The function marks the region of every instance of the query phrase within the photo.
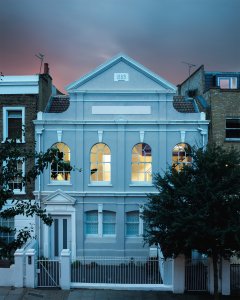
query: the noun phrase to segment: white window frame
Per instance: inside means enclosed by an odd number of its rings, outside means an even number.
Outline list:
[[[220,85],[220,81],[223,80],[228,80],[229,82],[229,87],[225,89],[237,89],[238,82],[238,78],[234,76],[228,77],[222,76],[224,77],[218,77],[218,85],[221,89]],[[233,87],[233,79],[236,80],[236,87],[233,88],[232,85]]]
[[[25,143],[25,107],[22,107],[17,106],[13,107],[3,107],[3,141],[1,142],[5,142],[8,136],[8,112],[11,111],[21,111],[22,115],[22,136],[21,140],[19,139],[16,140],[17,143]]]
[[[116,212],[108,209],[103,210],[103,206],[102,204],[98,204],[98,209],[85,211],[84,214],[85,214],[84,218],[85,226],[85,236],[88,237],[98,238],[107,237],[116,237]],[[115,233],[113,234],[103,234],[103,215],[105,211],[107,212],[111,212],[115,213]],[[98,233],[96,234],[87,234],[86,231],[87,222],[86,221],[86,213],[93,211],[97,212],[98,220]]]
[[[126,211],[125,214],[125,234],[126,238],[134,238],[143,236],[143,231],[144,223],[142,218],[140,217],[142,210],[140,207],[138,211],[137,209],[135,210]],[[127,214],[133,212],[138,212],[139,217],[138,220],[138,235],[128,235],[127,232],[127,224],[130,222],[127,222]]]
[[[87,186],[112,186],[111,182],[112,174],[112,156],[110,147],[106,143],[102,142],[98,142],[100,143],[96,143],[91,147],[89,156],[90,160],[89,158],[90,165],[89,169],[90,173],[90,184]],[[95,163],[93,161],[92,163],[91,157],[93,148],[99,144],[104,144],[105,146],[103,147],[107,147],[109,149],[110,155],[109,153],[110,158],[110,162],[99,162],[97,159]],[[106,165],[110,164],[110,171],[104,173],[109,173],[110,175],[110,179],[109,181],[99,180],[92,180],[91,175],[91,167],[93,164],[100,165],[102,165],[104,170]],[[98,154],[98,150],[96,153]]]
[[[0,226],[4,226],[14,229],[15,227],[15,222],[14,217],[9,219],[5,219],[1,217],[0,218]],[[5,237],[3,232],[0,233],[0,238],[2,238],[7,239],[7,243],[9,243],[14,240],[15,236],[15,233],[7,233]],[[5,222],[8,224],[3,224]],[[13,226],[10,225],[14,224],[13,225]]]
[[[132,148],[131,155],[131,181],[130,186],[147,186],[152,185],[152,177],[153,173],[152,170],[153,166],[153,162],[152,147],[147,143],[143,142],[135,144]],[[151,150],[151,162],[143,162],[139,161],[137,162],[133,162],[133,151],[134,147],[135,147],[140,144],[144,144],[149,146]],[[151,164],[151,172],[145,172],[147,171],[141,172],[144,174],[144,178],[145,180],[147,176],[151,176],[151,180],[147,181],[148,180],[139,181],[141,180],[132,180],[133,172],[133,167],[134,165],[138,165],[140,164],[144,164],[144,166],[148,164]],[[139,172],[138,173],[139,175]]]
[[[225,131],[225,136],[227,135],[227,131],[228,129],[231,130],[239,130],[240,132],[240,127],[238,128],[228,128],[227,125],[227,120],[240,120],[240,117],[234,117],[236,118],[232,117],[229,117],[225,119],[226,121],[225,126],[226,124]],[[228,141],[240,141],[240,138],[225,137],[225,140]]]
[[[50,181],[50,185],[71,185],[71,171],[69,171],[70,175],[70,179],[68,180],[53,180],[52,177],[52,172],[51,165],[50,163],[49,173]],[[64,142],[58,142],[54,143],[51,147],[52,149],[52,147],[56,147],[57,144],[63,144],[68,147],[69,151],[70,159],[70,165],[71,163],[71,150],[69,146]],[[61,173],[61,172],[57,170],[58,171],[54,171],[57,173]],[[64,173],[66,172],[67,173],[65,170]],[[64,159],[63,160],[64,162]]]
[[[15,195],[22,195],[26,194],[25,187],[25,185],[22,185],[22,189],[13,189],[14,196]],[[25,161],[22,161],[22,176],[25,176]],[[6,160],[4,163],[4,166],[6,166]],[[24,158],[20,158],[18,159],[22,159]]]
[[[184,146],[189,147],[190,152],[192,148],[188,143],[184,143],[180,142],[175,145],[172,150],[172,167],[174,167],[179,173],[183,167],[192,164],[192,157],[190,154],[189,156],[187,152],[184,148],[183,151],[179,149],[174,153],[177,153],[177,161],[173,161],[173,158],[174,148],[178,146],[180,149],[180,145],[186,145]],[[183,160],[188,159],[186,158],[191,157],[191,161],[185,161],[185,162],[180,160],[181,155],[180,157],[179,153],[183,152],[185,153],[184,158]],[[178,171],[177,169],[178,167]]]

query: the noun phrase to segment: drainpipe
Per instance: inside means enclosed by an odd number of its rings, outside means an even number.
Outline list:
[[[42,149],[41,144],[41,138],[43,130],[44,129],[39,129],[35,132],[37,133],[38,149],[38,153],[40,153]],[[38,192],[37,201],[39,205],[40,208],[41,204],[41,174],[39,174],[38,179]],[[40,254],[41,237],[41,220],[39,217],[38,226],[38,253]]]

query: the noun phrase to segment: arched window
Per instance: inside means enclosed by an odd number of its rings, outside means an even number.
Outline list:
[[[152,180],[152,159],[151,148],[148,144],[144,143],[139,143],[134,146],[132,150],[132,174],[131,178],[132,182],[151,182]]]
[[[66,144],[62,143],[56,143],[51,147],[53,148],[57,148],[63,156],[63,161],[59,162],[61,163],[53,162],[51,165],[51,180],[54,181],[69,181],[70,179],[70,150],[68,146]]]
[[[97,143],[92,147],[90,155],[90,172],[91,170],[90,179],[93,182],[110,182],[111,180],[111,153],[110,149],[106,144],[102,143]]]
[[[172,166],[178,171],[179,171],[185,166],[183,165],[187,165],[191,164],[192,160],[191,153],[191,148],[188,144],[184,143],[179,143],[173,148],[172,157]]]

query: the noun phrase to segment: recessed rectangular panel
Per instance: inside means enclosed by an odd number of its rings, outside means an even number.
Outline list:
[[[67,249],[67,219],[63,219],[63,249]]]
[[[92,106],[92,114],[100,114],[107,115],[111,114],[116,115],[122,115],[126,114],[128,115],[132,114],[135,115],[139,114],[142,115],[151,114],[151,106]]]
[[[57,228],[59,228],[58,224],[59,225],[58,221],[59,221],[58,219],[54,219],[54,256],[59,256],[59,247],[58,243],[59,239],[59,229]]]

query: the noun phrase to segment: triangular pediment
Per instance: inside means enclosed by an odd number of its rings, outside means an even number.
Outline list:
[[[69,93],[73,91],[86,91],[97,90],[101,91],[122,90],[120,91],[129,90],[156,90],[165,91],[169,93],[176,93],[176,87],[171,83],[151,71],[145,67],[124,54],[120,54],[115,57],[100,66],[88,74],[82,77],[78,80],[67,86],[66,88]]]
[[[59,189],[57,190],[48,196],[43,199],[43,203],[46,205],[74,205],[76,201],[76,199],[63,192],[63,191]]]

